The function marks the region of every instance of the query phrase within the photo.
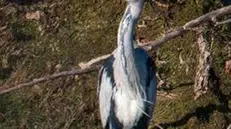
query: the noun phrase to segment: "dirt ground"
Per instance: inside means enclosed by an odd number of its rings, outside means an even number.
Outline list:
[[[91,58],[110,53],[116,48],[116,38],[118,25],[126,4],[124,0],[31,0],[0,0],[0,87],[10,87],[30,80],[62,71],[78,68],[78,63],[90,60]],[[170,41],[155,52],[151,51],[151,56],[156,56],[158,60],[164,61],[166,63],[157,64],[157,69],[161,77],[170,84],[170,87],[159,89],[157,90],[171,93],[176,95],[176,97],[170,98],[159,96],[155,108],[154,116],[149,129],[156,129],[155,124],[158,124],[167,129],[226,129],[231,122],[231,76],[225,72],[225,62],[231,58],[230,45],[231,33],[229,24],[225,24],[214,28],[208,28],[208,32],[215,34],[215,41],[212,47],[212,68],[217,78],[215,87],[212,80],[209,92],[198,99],[194,100],[193,86],[198,62],[199,53],[196,41],[198,36],[194,32],[190,32],[186,35]],[[98,107],[97,90],[97,71],[92,73],[79,76],[70,76],[49,81],[29,87],[20,89],[0,96],[0,129],[100,129],[101,126]],[[185,23],[207,12],[223,6],[219,0],[168,0],[163,1],[159,0],[160,4],[156,3],[154,13],[149,5],[146,5],[136,32],[137,39],[154,40],[160,37],[165,33],[172,29]],[[180,63],[180,57],[185,63]]]

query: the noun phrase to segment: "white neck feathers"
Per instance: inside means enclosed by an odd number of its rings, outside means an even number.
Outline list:
[[[139,91],[143,91],[139,89],[140,87],[140,76],[138,72],[134,50],[134,29],[137,22],[142,11],[144,4],[144,0],[130,0],[132,1],[128,1],[128,4],[122,19],[120,23],[118,34],[118,47],[117,51],[115,67],[114,67],[116,71],[115,79],[118,86],[122,87],[124,92],[127,92],[127,94],[130,98],[134,98],[138,95],[139,97],[142,93],[137,92]]]

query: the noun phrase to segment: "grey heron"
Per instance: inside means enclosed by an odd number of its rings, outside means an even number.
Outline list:
[[[107,60],[105,62],[101,68],[99,74],[98,88],[99,96],[99,102],[100,112],[102,124],[104,129],[148,129],[149,122],[152,117],[155,102],[156,98],[156,84],[155,69],[152,60],[148,54],[143,49],[138,47],[134,39],[134,30],[143,8],[146,0],[127,0],[128,3],[125,12],[121,21],[119,27],[117,38],[117,49],[113,53],[111,57]]]

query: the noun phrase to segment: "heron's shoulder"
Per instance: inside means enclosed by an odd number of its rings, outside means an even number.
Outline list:
[[[154,60],[152,58],[148,53],[147,51],[142,48],[139,47],[135,49],[135,53],[137,58],[138,58],[138,60],[146,62],[147,65],[150,66],[155,66]]]
[[[149,57],[148,53],[142,48],[138,47],[136,49],[135,47],[135,52],[136,56],[144,59],[148,59]]]
[[[112,71],[112,69],[113,63],[115,59],[113,53],[108,59],[107,58],[103,64],[101,69],[104,69],[108,71]]]

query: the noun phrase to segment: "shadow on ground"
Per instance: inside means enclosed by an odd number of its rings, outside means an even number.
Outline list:
[[[12,68],[0,68],[0,80],[9,78],[13,70]]]
[[[200,124],[207,123],[211,120],[210,119],[215,112],[218,112],[222,114],[225,120],[225,124],[222,126],[225,128],[227,128],[231,122],[231,118],[226,114],[231,113],[231,110],[229,106],[229,100],[231,97],[231,93],[228,95],[223,94],[223,93],[220,87],[221,86],[220,82],[220,78],[216,75],[213,69],[211,69],[210,72],[210,86],[212,87],[211,90],[212,94],[217,98],[219,104],[216,104],[210,103],[204,106],[200,106],[194,109],[194,111],[188,113],[181,118],[175,121],[163,123],[161,123],[158,125],[165,129],[170,128],[175,128],[186,125],[190,120],[192,118],[196,118],[199,123]],[[178,86],[176,87],[180,87],[186,85],[186,86],[193,83],[184,83],[186,84],[181,84]],[[158,127],[154,127],[154,129],[156,128]]]
[[[172,122],[164,123],[160,123],[159,125],[165,129],[171,127],[177,127],[185,125],[190,119],[191,118],[196,117],[198,121],[199,120],[201,123],[208,122],[209,122],[210,116],[215,111],[217,111],[223,113],[227,113],[231,111],[231,110],[224,105],[220,105],[210,104],[206,105],[208,106],[204,106],[196,108],[194,112],[190,113],[187,114],[180,119]],[[226,118],[228,122],[229,120],[230,122],[229,118]],[[224,125],[227,126],[229,125]]]

